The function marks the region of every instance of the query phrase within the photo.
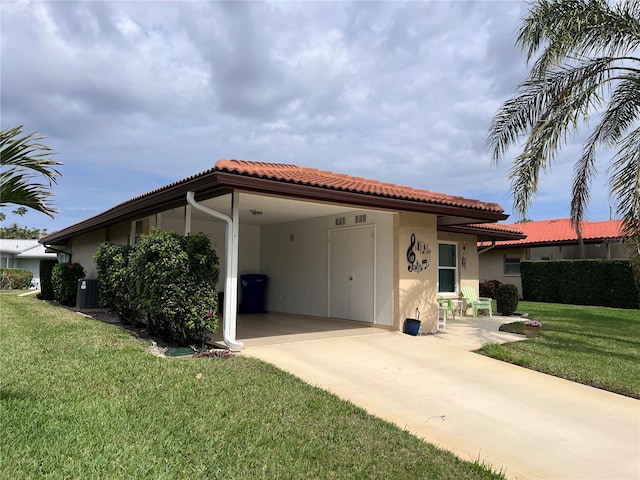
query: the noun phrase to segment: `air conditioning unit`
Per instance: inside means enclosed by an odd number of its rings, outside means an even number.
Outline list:
[[[98,279],[78,279],[76,307],[79,308],[99,308],[98,291]]]

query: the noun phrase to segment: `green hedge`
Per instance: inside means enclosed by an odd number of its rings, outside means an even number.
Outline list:
[[[116,314],[123,323],[128,324],[136,323],[140,320],[141,314],[137,297],[134,271],[130,267],[130,259],[133,248],[126,245],[116,245],[105,241],[99,248],[93,257],[97,265],[99,297],[100,306],[109,309]]]
[[[138,245],[134,248],[103,243],[94,257],[99,273],[100,298],[103,305],[116,313],[124,321],[135,321],[145,312],[150,333],[166,340],[183,345],[203,345],[210,333],[214,333],[218,327],[216,286],[219,274],[218,258],[207,237],[202,234],[183,236],[173,233],[154,230],[150,234],[141,236]]]
[[[207,237],[203,234],[183,236],[173,233],[154,230],[150,234],[142,236],[131,256],[130,265],[134,273],[138,300],[143,310],[147,312],[150,328],[153,333],[177,343],[188,345],[204,345],[209,334],[217,331],[217,293],[215,289],[219,276],[218,258]]]
[[[557,261],[522,261],[521,266],[521,276],[523,298],[528,301],[627,308],[640,308],[640,292],[635,285],[630,262],[626,260],[561,260]]]
[[[57,263],[52,270],[52,282],[54,293],[54,299],[63,305],[72,306],[76,306],[77,288],[78,280],[85,277],[85,270],[79,263]]]
[[[29,289],[33,274],[31,271],[22,269],[16,269],[0,268],[0,289],[6,290],[13,289]]]
[[[57,260],[44,259],[40,261],[39,265],[40,283],[40,298],[44,300],[54,300],[54,293],[52,281],[52,271],[55,265],[58,263]]]

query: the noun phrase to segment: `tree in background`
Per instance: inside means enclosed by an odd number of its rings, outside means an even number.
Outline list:
[[[492,162],[496,165],[512,145],[524,141],[522,152],[515,159],[509,174],[515,209],[520,217],[524,217],[537,192],[540,170],[548,171],[559,148],[566,143],[567,137],[578,132],[580,127],[588,126],[590,117],[597,119],[574,167],[571,213],[572,225],[581,241],[581,227],[590,195],[591,182],[597,172],[596,153],[599,149],[613,149],[614,153],[607,165],[610,195],[616,206],[617,215],[623,220],[623,235],[627,237],[636,278],[640,281],[640,128],[638,124],[640,104],[640,59],[637,54],[640,43],[640,0],[612,2],[601,0],[535,0],[517,35],[517,44],[526,52],[528,61],[536,57],[526,80],[518,86],[514,97],[506,101],[492,121],[487,142],[492,151]]]
[[[19,226],[15,221],[11,226],[5,227],[0,227],[0,238],[5,239],[38,239],[43,235],[47,235],[47,229],[42,229]],[[29,211],[24,207],[20,207],[11,212],[22,217]],[[6,218],[5,214],[0,212],[0,222],[4,221]]]
[[[23,126],[14,127],[0,131],[0,207],[10,204],[31,208],[53,217],[56,211],[47,201],[51,194],[50,190],[60,174],[55,167],[63,164],[52,159],[53,152],[51,148],[38,142],[45,138],[35,133],[23,135]]]
[[[20,226],[14,222],[13,224],[7,227],[0,227],[0,238],[5,239],[39,239],[43,235],[47,233],[46,229],[31,228],[26,226]]]

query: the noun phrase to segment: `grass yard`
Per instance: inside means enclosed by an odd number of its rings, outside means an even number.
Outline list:
[[[17,297],[16,292],[1,292],[0,387],[0,478],[129,478],[160,479],[209,478],[232,479],[496,479],[505,477],[479,464],[466,461],[422,441],[399,428],[263,362],[239,356],[225,360],[218,358],[159,358],[148,353],[148,345],[121,330],[30,297]]]
[[[563,378],[635,398],[640,398],[640,310],[527,302],[519,302],[518,311],[529,313],[529,318],[541,321],[543,325],[538,338],[500,345],[492,344],[484,346],[478,352],[491,357]],[[510,330],[520,334],[523,325],[519,322]]]

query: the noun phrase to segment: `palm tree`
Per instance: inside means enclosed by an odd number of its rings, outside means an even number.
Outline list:
[[[607,166],[610,196],[616,206],[617,215],[623,220],[623,233],[628,239],[636,273],[636,279],[640,279],[640,102],[640,59],[637,54],[640,43],[640,0],[610,2],[603,0],[535,0],[518,31],[516,41],[526,54],[529,62],[536,56],[527,79],[517,87],[514,97],[505,102],[492,121],[487,141],[492,153],[492,163],[497,164],[511,146],[524,140],[521,153],[515,159],[509,173],[516,212],[523,218],[536,194],[540,171],[548,171],[558,150],[570,135],[577,133],[580,127],[587,127],[590,116],[597,119],[574,167],[571,213],[572,224],[581,241],[581,227],[590,195],[590,184],[596,173],[596,153],[598,149],[614,149]]]
[[[0,208],[8,204],[13,204],[31,208],[53,217],[56,211],[51,205],[47,204],[47,199],[51,194],[50,189],[53,183],[57,183],[57,177],[61,174],[54,167],[63,164],[50,158],[53,153],[51,148],[38,142],[45,138],[35,133],[22,136],[23,125],[0,131]],[[32,181],[41,175],[46,183],[39,183]]]

